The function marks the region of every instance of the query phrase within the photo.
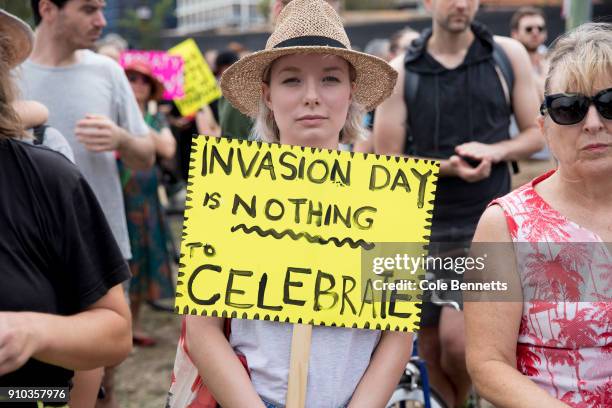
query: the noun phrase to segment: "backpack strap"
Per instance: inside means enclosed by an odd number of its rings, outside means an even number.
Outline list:
[[[512,104],[511,95],[515,80],[514,73],[511,62],[503,48],[495,41],[493,41],[493,51],[492,56],[495,64],[495,68],[500,80],[506,99],[508,105],[512,112]]]
[[[33,128],[34,140],[34,145],[42,145],[44,142],[46,130],[49,126],[42,124],[44,125],[39,125]]]
[[[506,100],[511,112],[513,112],[511,93],[513,89],[515,80],[514,73],[510,60],[501,46],[494,40],[493,43],[493,57],[495,64],[495,68],[497,72],[505,94]],[[510,163],[514,174],[520,173],[519,167],[517,161],[511,161]]]
[[[417,106],[417,94],[419,83],[419,74],[408,70],[405,66],[404,95],[404,100],[407,108],[413,107]],[[406,137],[407,153],[410,155],[415,155],[416,153],[413,134],[410,130],[409,121],[410,110],[408,110],[408,114],[406,119],[407,139]]]
[[[419,82],[419,74],[418,74],[407,69],[405,69],[404,95],[405,100],[408,106],[415,106],[417,93]]]
[[[498,73],[508,105],[511,107],[511,94],[515,81],[513,69],[510,61],[506,53],[503,49],[497,42],[493,41],[493,51],[492,55],[494,60],[496,72]],[[419,79],[419,75],[405,68],[404,96],[407,106],[416,106],[416,97],[418,89]]]

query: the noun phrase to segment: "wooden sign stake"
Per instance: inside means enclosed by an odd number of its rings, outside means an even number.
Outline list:
[[[286,408],[304,408],[306,399],[307,382],[312,331],[312,325],[295,324],[293,328],[291,347],[290,362],[288,382],[288,388],[286,402]]]

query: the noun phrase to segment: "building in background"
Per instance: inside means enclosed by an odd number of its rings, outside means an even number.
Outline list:
[[[260,25],[266,23],[266,18],[260,13],[258,5],[261,0],[177,0],[176,14],[177,20],[177,34],[184,35],[191,33],[209,31],[221,28],[234,28],[240,31],[246,31],[254,25]]]

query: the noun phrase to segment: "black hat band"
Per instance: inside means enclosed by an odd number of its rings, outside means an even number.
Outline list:
[[[346,46],[340,42],[334,39],[328,37],[320,36],[304,36],[300,37],[291,38],[281,42],[274,46],[274,48],[284,48],[300,46],[327,46],[337,48],[341,48],[346,49]]]

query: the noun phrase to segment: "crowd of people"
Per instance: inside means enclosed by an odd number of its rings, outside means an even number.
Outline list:
[[[0,275],[5,283],[0,289],[0,387],[70,387],[69,407],[118,407],[114,374],[133,346],[156,347],[155,334],[142,330],[142,304],[173,298],[177,255],[166,215],[170,206],[183,206],[192,137],[198,134],[356,152],[432,158],[440,162],[430,237],[430,251],[464,256],[473,243],[506,243],[506,252],[488,258],[487,269],[512,283],[521,296],[511,301],[463,301],[460,292],[439,293],[443,301],[424,298],[416,341],[412,333],[314,326],[306,392],[306,407],[385,407],[411,357],[413,341],[426,364],[431,386],[447,407],[462,407],[472,390],[497,407],[605,407],[612,399],[612,297],[611,292],[612,186],[612,23],[587,23],[558,37],[548,50],[544,12],[532,7],[519,8],[509,23],[512,38],[497,36],[475,19],[479,1],[423,0],[431,18],[431,27],[419,33],[407,27],[388,39],[373,39],[363,52],[353,50],[343,25],[340,0],[272,0],[269,15],[274,27],[265,49],[253,53],[236,44],[205,54],[224,95],[191,117],[182,117],[173,102],[161,100],[165,88],[147,63],[117,64],[128,44],[116,35],[99,40],[106,25],[103,0],[31,0],[36,30],[0,8],[0,236]],[[285,407],[292,325],[266,321],[188,315],[183,321],[167,407]],[[566,245],[558,253],[540,243],[596,245],[594,256]],[[445,271],[429,270],[431,279],[446,279]],[[30,406],[57,407],[66,403],[39,402]],[[580,267],[589,273],[575,278]]]

